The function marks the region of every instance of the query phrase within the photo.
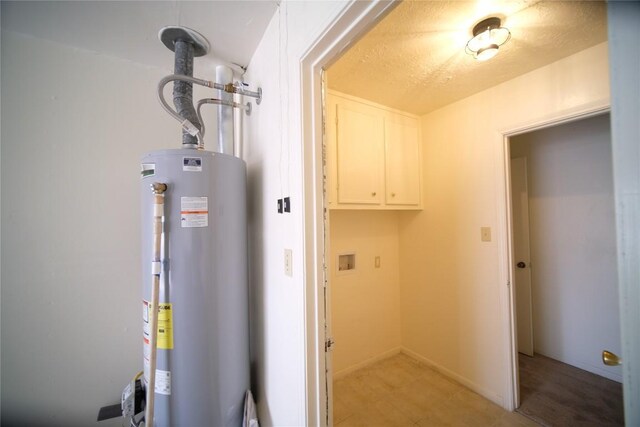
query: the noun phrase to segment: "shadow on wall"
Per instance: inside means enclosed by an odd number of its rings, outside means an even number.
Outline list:
[[[251,389],[257,404],[266,400],[266,396],[260,394],[260,390],[265,389],[266,385],[260,388],[257,380],[266,376],[262,371],[268,364],[265,340],[268,320],[265,311],[264,250],[264,237],[260,230],[264,230],[265,226],[262,222],[258,224],[256,221],[263,221],[265,215],[262,211],[264,190],[262,177],[263,171],[262,165],[253,163],[247,170],[248,220],[248,251],[250,311],[250,341],[251,363]],[[259,405],[260,410],[258,414],[260,424],[271,425],[272,421],[268,409],[268,404]]]

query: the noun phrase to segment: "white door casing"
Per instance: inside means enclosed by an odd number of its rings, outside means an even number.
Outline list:
[[[324,347],[326,342],[325,321],[324,265],[325,245],[325,230],[324,217],[325,213],[323,151],[322,106],[322,70],[341,54],[346,42],[354,40],[370,28],[389,11],[399,3],[395,1],[376,0],[369,2],[351,1],[338,14],[300,56],[300,66],[302,117],[304,196],[303,206],[304,212],[304,270],[305,303],[306,389],[306,424],[310,426],[332,425],[331,417],[327,412],[327,400],[331,401],[330,388],[326,381],[333,376],[326,363]]]
[[[640,238],[640,166],[640,127],[638,123],[640,112],[640,51],[637,44],[640,39],[640,2],[610,1],[607,4],[611,100],[611,125],[617,244],[618,280],[620,303],[623,380],[623,393],[625,412],[625,426],[640,426],[640,332]]]

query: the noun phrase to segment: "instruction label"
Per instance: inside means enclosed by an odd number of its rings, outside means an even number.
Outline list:
[[[202,170],[202,158],[198,157],[183,157],[183,171],[196,172],[201,172]]]
[[[163,349],[170,350],[174,348],[173,343],[173,326],[172,303],[160,303],[158,313],[157,349]],[[149,313],[152,308],[152,304],[147,301],[143,301],[143,329],[144,351],[145,363],[149,356],[150,352],[150,332]]]
[[[172,303],[159,303],[158,320],[158,331],[157,348],[162,349],[173,349],[173,328]]]
[[[208,197],[181,197],[181,227],[185,228],[196,227],[208,227]]]
[[[171,395],[171,372],[158,369],[156,369],[155,388],[155,392],[160,394],[167,395]]]

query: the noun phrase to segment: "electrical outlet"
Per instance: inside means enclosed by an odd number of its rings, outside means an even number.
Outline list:
[[[281,214],[282,212],[283,214],[283,199],[278,199],[277,202],[277,212]]]
[[[285,197],[284,200],[284,212],[290,213],[291,211],[291,206],[290,197]]]
[[[284,252],[284,271],[286,275],[292,277],[292,250],[290,249],[285,249]]]

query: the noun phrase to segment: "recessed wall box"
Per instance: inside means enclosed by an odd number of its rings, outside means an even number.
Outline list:
[[[351,273],[355,271],[356,267],[356,256],[355,252],[348,253],[338,254],[337,274],[342,274]]]

